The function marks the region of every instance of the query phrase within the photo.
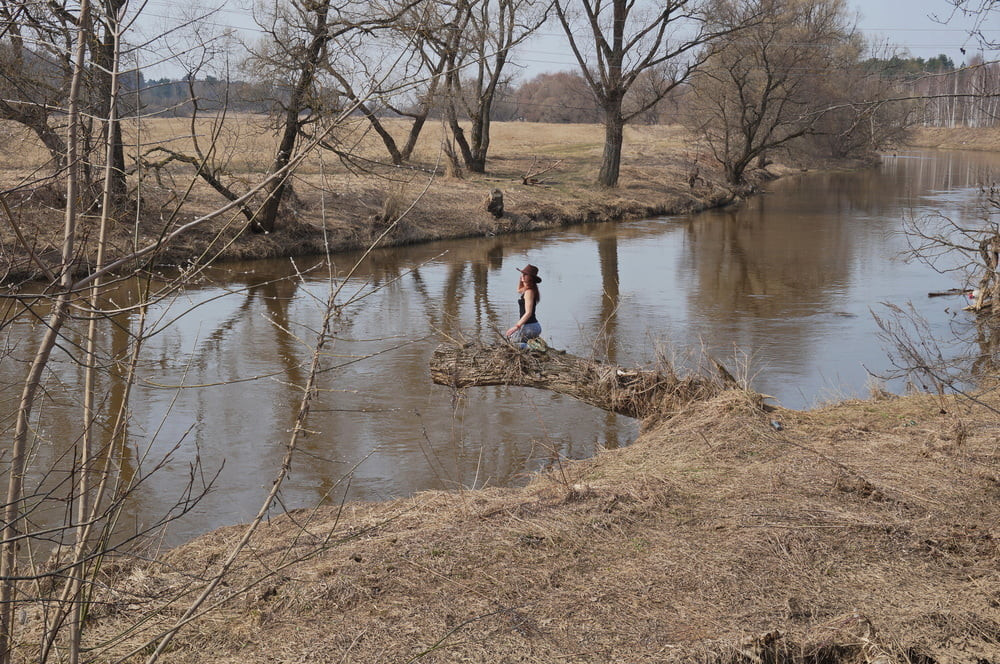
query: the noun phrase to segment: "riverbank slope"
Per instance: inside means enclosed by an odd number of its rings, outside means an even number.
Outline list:
[[[1000,403],[994,395],[987,408],[962,400],[921,396],[843,403],[809,412],[762,410],[758,395],[733,389],[650,427],[634,445],[584,461],[559,464],[521,489],[422,493],[404,500],[295,511],[262,527],[218,591],[227,601],[178,635],[164,661],[173,662],[735,662],[995,662],[1000,660],[1000,455],[996,440]],[[245,529],[235,526],[206,535],[147,564],[108,567],[108,587],[90,621],[88,636],[96,642],[124,630],[140,612],[156,609],[155,617],[112,649],[121,654],[178,617],[185,603],[163,604],[161,598],[181,592],[191,597],[218,568]]]
[[[980,128],[958,127],[953,128],[933,127],[918,127],[910,130],[907,136],[906,147],[963,150],[976,150],[1000,152],[1000,128]]]

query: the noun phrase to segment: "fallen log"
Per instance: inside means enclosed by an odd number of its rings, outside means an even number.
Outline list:
[[[430,373],[434,383],[458,388],[500,385],[529,387],[548,390],[569,396],[602,409],[638,419],[664,414],[694,400],[708,398],[733,385],[732,376],[717,363],[718,377],[692,376],[680,377],[672,372],[641,369],[628,369],[573,355],[552,348],[522,350],[505,343],[490,345],[469,343],[464,345],[443,344],[435,350],[430,361]]]

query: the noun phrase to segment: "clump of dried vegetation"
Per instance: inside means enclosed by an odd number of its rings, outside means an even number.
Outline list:
[[[509,662],[697,661],[730,664],[756,662],[996,662],[1000,654],[1000,415],[954,398],[912,396],[877,402],[851,401],[808,412],[761,409],[760,395],[731,388],[687,406],[651,427],[629,448],[605,451],[593,459],[554,466],[522,489],[422,493],[403,500],[296,511],[275,520],[259,532],[228,580],[220,607],[178,635],[167,658],[173,662]],[[212,572],[241,530],[237,526],[208,534],[149,563],[112,570],[87,635],[97,643],[126,624],[132,607],[148,607]],[[163,625],[151,620],[110,649],[119,653]],[[164,622],[178,611],[176,603],[161,607]]]
[[[709,361],[715,366],[681,373],[671,362],[662,361],[649,368],[623,368],[605,361],[573,355],[561,350],[550,348],[522,350],[503,339],[500,343],[457,342],[445,343],[436,349],[430,361],[431,378],[435,383],[457,388],[493,385],[516,385],[549,390],[570,396],[607,411],[641,419],[648,428],[692,402],[711,398],[726,388],[738,385],[736,380],[720,363]]]

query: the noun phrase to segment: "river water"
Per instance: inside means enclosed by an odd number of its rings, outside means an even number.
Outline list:
[[[171,545],[211,529],[253,517],[280,464],[311,355],[311,346],[331,283],[343,285],[334,341],[327,349],[317,402],[277,510],[354,499],[381,500],[431,488],[451,489],[515,484],[546,464],[587,457],[599,448],[627,445],[637,436],[637,423],[543,391],[505,387],[471,388],[460,394],[430,383],[427,361],[443,338],[490,339],[517,319],[517,267],[535,263],[543,279],[538,313],[549,345],[580,355],[595,355],[623,365],[647,364],[664,355],[683,365],[709,352],[780,405],[797,409],[867,393],[872,377],[892,366],[870,311],[882,312],[881,303],[912,304],[941,339],[971,325],[961,297],[927,298],[927,293],[963,285],[921,263],[898,260],[908,241],[901,231],[903,220],[940,213],[969,223],[976,218],[979,186],[989,182],[998,158],[974,152],[909,152],[886,156],[880,169],[855,173],[809,174],[782,179],[742,206],[689,216],[569,228],[545,233],[451,241],[375,252],[344,282],[315,260],[262,261],[214,268],[201,282],[151,307],[134,396],[126,473],[144,479],[127,509],[135,529],[154,522],[175,502],[192,475],[199,486],[218,474],[208,495],[185,517],[171,524],[164,541]],[[34,468],[62,467],[78,433],[80,368],[58,352],[40,413]],[[26,355],[41,335],[41,326],[26,316],[8,328],[11,353],[0,365],[6,412],[12,410]],[[139,317],[126,311],[105,326],[104,343],[113,353],[123,353]],[[123,396],[120,382],[105,381],[103,409],[112,413]],[[67,490],[58,473],[41,477],[35,479],[57,495]],[[359,256],[336,256],[335,274],[344,275]],[[118,304],[133,298],[126,283]]]

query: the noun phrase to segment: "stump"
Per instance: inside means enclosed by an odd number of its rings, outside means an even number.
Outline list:
[[[485,202],[485,207],[488,212],[498,219],[502,217],[504,213],[504,202],[502,190],[494,188],[487,196]]]

